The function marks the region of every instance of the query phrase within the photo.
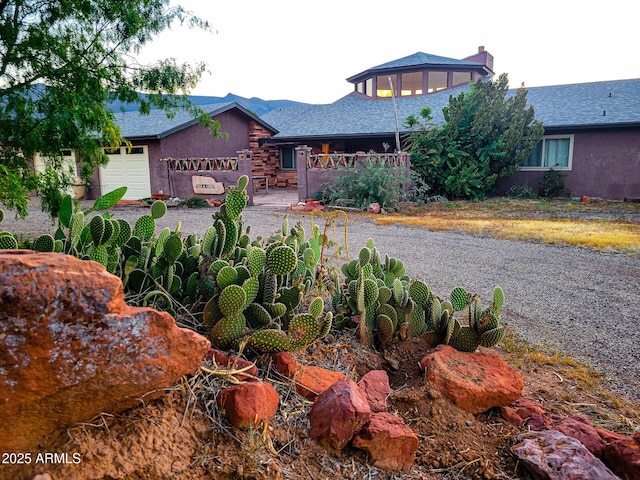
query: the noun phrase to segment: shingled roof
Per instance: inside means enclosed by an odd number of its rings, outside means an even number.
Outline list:
[[[136,111],[115,112],[115,120],[120,127],[122,136],[129,140],[160,139],[198,123],[198,120],[193,118],[187,111],[178,111],[173,118],[168,118],[164,110],[151,110],[148,115],[143,115]],[[198,106],[212,117],[235,108],[275,133],[277,130],[265,121],[257,117],[247,109],[235,102],[227,102],[203,105]]]
[[[534,107],[536,119],[542,121],[546,129],[608,128],[640,125],[640,79],[632,79],[527,88],[527,101]],[[330,104],[276,109],[260,117],[279,131],[274,139],[297,141],[308,139],[379,136],[393,134],[395,126],[392,99],[373,99],[354,92]],[[443,122],[442,108],[448,104],[450,97],[469,89],[465,85],[422,96],[396,98],[398,117],[400,125],[410,114],[418,115],[423,107],[431,106],[434,124]],[[517,90],[512,88],[509,95],[514,95]]]

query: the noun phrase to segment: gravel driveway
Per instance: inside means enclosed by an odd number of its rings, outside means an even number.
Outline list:
[[[640,400],[640,258],[621,254],[599,253],[584,249],[501,240],[451,232],[431,232],[423,228],[398,225],[376,227],[370,219],[350,215],[348,232],[350,254],[355,257],[368,238],[373,238],[379,250],[403,261],[410,276],[421,277],[437,294],[446,295],[456,286],[463,286],[469,291],[480,294],[487,303],[495,285],[500,285],[507,294],[502,320],[529,342],[547,345],[588,363],[606,375],[608,387],[635,400]],[[169,227],[174,229],[179,220],[182,232],[202,234],[211,223],[211,211],[170,208],[168,214],[158,221],[158,228]],[[267,236],[280,228],[287,209],[275,207],[249,207],[243,214],[246,224],[251,225],[253,235]],[[54,230],[48,217],[34,208],[27,220],[16,221],[9,213],[0,228],[30,237]],[[115,217],[134,221],[145,210],[118,207],[112,211]],[[292,226],[299,217],[308,232],[309,220],[304,215],[292,214],[290,220]],[[338,229],[336,240],[342,242],[342,229]],[[323,220],[317,217],[316,223],[322,224]]]

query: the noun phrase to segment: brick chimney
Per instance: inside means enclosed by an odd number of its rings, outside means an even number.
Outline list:
[[[491,77],[493,74],[493,61],[494,59],[492,55],[486,51],[484,46],[478,46],[478,52],[475,54],[463,59],[466,60],[476,62],[485,65],[491,72]]]

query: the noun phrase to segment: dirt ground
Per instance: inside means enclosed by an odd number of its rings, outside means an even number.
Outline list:
[[[508,424],[492,410],[475,416],[462,411],[448,402],[426,383],[418,362],[432,346],[426,337],[395,343],[384,353],[358,345],[351,332],[330,335],[306,351],[295,355],[297,362],[339,370],[355,381],[372,369],[383,369],[388,372],[392,391],[389,401],[391,412],[399,416],[413,429],[420,442],[415,464],[407,474],[382,471],[368,465],[366,452],[348,447],[338,453],[328,452],[309,436],[308,414],[312,404],[296,394],[290,382],[277,374],[266,356],[251,358],[260,366],[260,376],[272,381],[280,395],[280,409],[275,419],[255,430],[240,431],[231,427],[215,406],[215,395],[230,381],[218,376],[214,378],[201,372],[184,380],[163,398],[117,415],[105,415],[49,438],[41,450],[68,454],[68,464],[32,465],[17,470],[0,465],[0,479],[31,479],[37,474],[49,474],[51,479],[185,479],[354,479],[497,479],[528,478],[508,452],[514,436],[522,430]],[[524,396],[539,402],[550,412],[562,415],[587,414],[595,425],[628,434],[638,425],[627,416],[639,411],[639,405],[599,393],[589,392],[558,374],[554,365],[518,367],[525,380]],[[510,354],[499,347],[488,350],[502,356],[509,364],[516,364]]]

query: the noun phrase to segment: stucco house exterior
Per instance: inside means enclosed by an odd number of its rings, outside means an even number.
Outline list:
[[[409,133],[401,124],[411,114],[418,115],[423,107],[431,107],[434,123],[443,122],[442,108],[448,104],[450,96],[467,90],[469,81],[493,77],[493,57],[480,46],[476,54],[461,60],[432,55],[419,52],[366,70],[347,79],[353,86],[353,92],[331,104],[276,109],[259,117],[279,131],[273,137],[262,141],[278,148],[283,158],[289,158],[296,149],[304,146],[309,149],[305,165],[297,165],[298,183],[302,188],[299,197],[311,196],[321,185],[327,175],[314,175],[309,169],[317,169],[318,157],[341,153],[351,154],[373,151],[380,153],[396,149],[396,114],[400,137]],[[505,193],[511,185],[528,185],[535,189],[544,172],[551,168],[562,171],[566,186],[573,195],[584,195],[615,199],[640,197],[640,79],[631,79],[529,88],[527,98],[535,110],[536,118],[544,123],[545,137],[529,159],[513,177],[499,184],[497,193]]]
[[[235,182],[240,175],[252,173],[252,149],[257,158],[261,159],[258,143],[260,138],[271,136],[278,131],[236,102],[229,102],[199,106],[220,124],[221,138],[216,138],[186,112],[179,112],[172,118],[168,118],[164,111],[152,110],[149,115],[141,115],[136,111],[116,112],[116,121],[120,127],[122,136],[131,144],[104,151],[109,157],[109,165],[96,171],[92,180],[91,196],[96,197],[121,186],[128,186],[124,199],[139,199],[149,197],[153,194],[162,194],[185,199],[197,195],[212,198],[222,195],[219,184],[224,188]]]
[[[311,196],[333,175],[332,167],[361,161],[373,152],[383,161],[408,167],[410,158],[402,150],[402,138],[409,133],[402,124],[410,114],[418,115],[423,107],[431,107],[434,123],[443,122],[442,108],[448,104],[449,98],[467,90],[471,81],[493,78],[493,56],[480,46],[475,54],[460,60],[420,52],[370,68],[347,79],[353,91],[331,104],[278,107],[259,117],[236,102],[199,105],[220,123],[220,130],[229,136],[216,139],[185,112],[179,112],[171,120],[160,110],[143,117],[136,112],[117,112],[116,119],[122,134],[132,145],[108,151],[111,163],[94,174],[90,196],[95,197],[122,185],[129,187],[126,198],[137,199],[159,193],[182,198],[198,195],[216,199],[220,188],[232,183],[242,174],[251,175],[253,188],[276,187],[297,188],[299,200]],[[499,182],[496,194],[503,194],[513,185],[528,185],[535,189],[544,172],[551,168],[561,171],[572,195],[616,199],[640,197],[640,79],[631,79],[527,88],[527,98],[546,130],[543,140],[524,165],[510,178]]]

